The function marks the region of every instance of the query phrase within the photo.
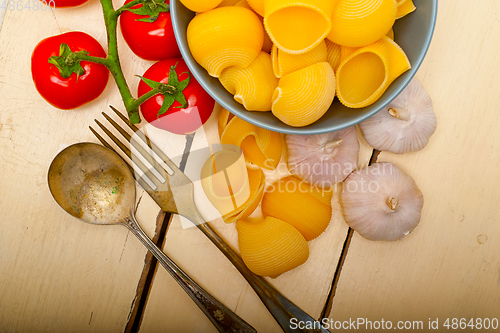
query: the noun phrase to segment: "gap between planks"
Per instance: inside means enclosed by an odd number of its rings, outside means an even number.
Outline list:
[[[132,304],[124,331],[124,333],[134,333],[139,331],[142,320],[154,279],[154,276],[158,267],[158,262],[157,260],[150,251],[148,251],[145,258],[145,263],[136,290],[136,295]],[[165,241],[169,226],[174,215],[174,214],[160,210],[156,222],[156,227],[153,239],[153,242],[162,250]],[[179,170],[184,171],[186,166],[188,157],[191,149],[195,134],[196,132],[186,135],[186,141],[181,161],[179,165]]]
[[[136,298],[134,299],[124,333],[131,333],[139,331],[145,309],[154,278],[158,265],[156,258],[149,251],[146,255],[144,267],[137,288]],[[354,231],[353,229],[349,228],[336,269],[328,297],[320,316],[319,320],[329,317],[333,303],[337,286],[348,251]],[[165,241],[167,230],[173,216],[174,215],[160,210],[157,220],[157,225],[153,240],[161,249]],[[192,144],[194,137],[194,133],[186,136],[186,143],[179,168],[184,171]],[[374,149],[370,158],[369,165],[377,162],[380,151]]]
[[[354,233],[353,229],[349,228],[337,265],[332,284],[327,300],[319,318],[320,322],[323,318],[328,318],[332,309],[333,301],[343,265],[347,256],[352,237]],[[374,149],[370,158],[368,166],[373,164],[377,162],[378,157],[381,152],[378,150]]]

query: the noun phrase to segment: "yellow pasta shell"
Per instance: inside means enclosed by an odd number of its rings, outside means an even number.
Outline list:
[[[273,68],[270,54],[261,51],[256,59],[248,66],[244,68],[233,66],[224,69],[220,75],[219,79],[223,86],[233,95],[235,100],[243,105],[247,111],[271,111],[272,97],[274,91],[278,85],[278,80],[273,73]]]
[[[218,120],[218,124],[219,138],[221,138],[222,134],[230,120],[235,116],[226,109],[222,108],[221,112],[220,112]]]
[[[218,77],[224,69],[231,66],[235,66],[243,68],[249,66],[257,57],[263,45],[264,35],[264,30],[260,19],[257,14],[246,8],[234,6],[221,7],[195,16],[188,25],[187,34],[187,39],[189,47],[194,58],[211,76]]]
[[[338,0],[331,19],[332,23],[332,28],[327,38],[338,45],[353,47],[362,47],[374,43],[385,35],[393,25],[396,19],[397,5],[396,0]]]
[[[331,18],[336,0],[264,0],[264,6],[265,10],[264,21],[265,28],[274,44],[283,51],[294,54],[304,53],[310,50],[319,44],[329,33],[332,27]]]
[[[202,187],[209,200],[218,211],[223,215],[232,214],[243,206],[250,197],[250,189],[247,169],[244,157],[240,148],[232,145],[225,145],[222,149],[211,156],[204,164],[201,171],[201,181]]]
[[[334,72],[336,72],[336,70],[340,64],[341,60],[341,46],[330,41],[331,40],[325,39],[325,43],[327,47],[327,61],[331,66]]]
[[[205,12],[215,8],[220,5],[223,0],[201,0],[203,1],[197,0],[180,0],[181,3],[187,8],[192,11],[197,12]]]
[[[264,174],[260,168],[246,168],[247,177],[238,177],[242,172],[239,167],[229,171],[234,182],[229,183],[223,179],[224,174],[218,175],[215,168],[212,168],[213,156],[203,165],[201,183],[205,194],[209,200],[221,214],[223,219],[226,223],[230,223],[249,217],[260,203],[264,192],[265,182],[265,178]]]
[[[242,0],[235,4],[235,6],[241,6],[255,11],[258,15],[261,20],[261,21],[263,25],[263,1],[257,1],[257,3],[262,4],[262,13],[260,10],[258,11],[253,8],[250,4],[251,2],[255,7],[256,1],[256,0],[251,1],[253,0],[248,1],[246,0]],[[262,48],[262,51],[269,53],[271,52],[273,45],[273,43],[269,36],[267,32],[264,32],[264,40]],[[259,9],[258,7],[255,8]]]
[[[222,215],[223,218],[226,223],[232,223],[240,219],[244,219],[251,215],[260,203],[263,196],[265,184],[265,177],[263,171],[259,168],[247,168],[248,175],[248,179],[250,192],[248,200],[242,205],[233,211]]]
[[[332,68],[328,62],[324,62],[312,65],[284,76],[281,78],[273,96],[272,113],[285,124],[296,127],[306,126],[313,123],[323,116],[331,105],[335,95],[335,76]]]
[[[332,208],[331,203],[333,192],[331,189],[327,190],[314,187],[294,176],[289,176],[278,181],[272,184],[265,193],[261,205],[263,216],[271,216],[287,222],[300,231],[308,242],[320,235],[327,227],[330,221],[332,213]]]
[[[414,11],[416,8],[412,0],[404,0],[398,3],[396,18],[397,19],[399,19]]]
[[[222,1],[219,5],[218,7],[233,6],[237,4],[237,3],[243,1],[241,0],[222,0]]]
[[[246,7],[251,9],[256,12],[261,20],[261,21],[263,25],[264,7],[263,0],[242,0],[235,5],[237,5]],[[263,51],[267,53],[270,53],[272,49],[273,45],[273,43],[269,36],[267,32],[265,32],[264,35],[264,40],[262,50]]]
[[[242,150],[247,161],[263,168],[272,170],[277,166],[281,157],[282,149],[282,143],[281,134],[258,127],[243,120],[237,117],[233,117],[229,122],[225,128],[221,136],[221,143],[239,146]]]
[[[354,53],[354,52],[358,50],[360,48],[353,47],[341,46],[340,49],[340,63],[341,63]],[[337,68],[338,70],[338,65]]]
[[[273,70],[276,77],[280,78],[283,76],[293,72],[307,67],[314,64],[327,61],[327,47],[325,42],[321,41],[318,45],[309,51],[301,54],[292,54],[281,51],[276,45],[273,46],[271,56],[272,56]]]
[[[391,28],[387,34],[385,35],[392,40],[394,40],[394,32],[392,28]]]
[[[236,221],[236,227],[238,234],[238,244],[242,259],[248,268],[257,275],[264,276],[269,276],[274,278],[306,262],[309,255],[309,251],[307,243],[303,236],[297,230],[287,223],[276,218],[268,217],[264,219],[256,222],[241,220]]]
[[[247,0],[248,3],[253,10],[258,14],[263,17],[265,13],[264,8],[264,0]]]
[[[371,45],[358,49],[343,61],[340,65],[337,71],[337,95],[341,103],[348,107],[355,108],[359,108],[367,106],[375,102],[385,91],[392,82],[399,76],[412,67],[403,50],[393,41],[389,38],[384,36],[382,39]]]
[[[251,8],[246,0],[242,0],[238,1],[238,2],[234,4],[234,6],[243,7],[249,9],[253,11],[253,9]]]
[[[264,35],[264,40],[262,50],[263,51],[267,53],[271,53],[273,45],[274,45],[267,32],[265,32]]]

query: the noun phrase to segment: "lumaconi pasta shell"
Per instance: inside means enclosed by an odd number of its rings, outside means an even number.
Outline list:
[[[263,17],[265,13],[264,8],[264,0],[247,0],[248,3],[253,10],[258,14]]]
[[[394,40],[394,31],[392,27],[386,35],[386,36],[392,40]]]
[[[320,235],[327,227],[331,219],[332,211],[331,203],[333,192],[331,189],[327,190],[314,187],[294,176],[289,176],[278,181],[272,184],[265,193],[261,205],[263,215],[277,218],[290,224],[294,227],[309,241]]]
[[[270,53],[271,53],[273,45],[274,45],[267,32],[265,30],[264,35],[264,40],[262,50],[263,51],[269,54]]]
[[[237,4],[237,3],[243,1],[241,0],[222,0],[222,1],[219,5],[218,7],[231,6],[233,6]]]
[[[278,219],[272,217],[268,217],[262,220],[254,222],[254,221],[239,220],[235,223],[238,234],[238,243],[241,256],[247,267],[254,273],[261,276],[269,276],[274,278],[306,262],[309,255],[309,249],[306,241],[299,231],[287,223]]]
[[[249,9],[253,11],[253,10],[248,3],[247,0],[242,0],[238,1],[238,2],[234,4],[234,6],[243,7]]]
[[[262,51],[269,53],[271,52],[273,45],[273,43],[269,36],[267,32],[265,30],[264,35],[264,40],[262,48]],[[263,15],[264,15],[262,6],[262,14],[251,7],[249,2],[253,1],[241,0],[239,2],[234,5],[237,6],[242,6],[249,9],[254,10],[261,20],[263,25]],[[253,4],[256,1],[254,0]],[[262,1],[262,5],[263,7],[263,3]]]
[[[310,50],[316,46],[329,34],[331,27],[331,17],[336,0],[264,0],[265,15],[264,16],[264,26],[274,44],[283,51],[294,54],[304,53]]]
[[[332,23],[332,28],[327,38],[333,42],[342,46],[359,47],[365,46],[374,43],[387,33],[394,23],[396,18],[397,6],[396,0],[338,0],[331,19]]]
[[[264,30],[261,22],[257,14],[246,8],[234,6],[216,8],[194,17],[189,24],[187,30],[187,39],[189,47],[194,58],[201,66],[207,70],[208,74],[214,77],[219,77],[220,73],[226,68],[231,66],[235,66],[243,68],[248,66],[255,60],[262,48],[264,37]]]
[[[341,46],[340,55],[340,63],[342,63],[344,61],[356,51],[360,48],[354,47]],[[338,70],[338,65],[337,68]]]
[[[302,69],[314,64],[327,61],[327,48],[326,43],[323,41],[308,52],[300,54],[290,54],[282,51],[275,45],[273,46],[271,54],[274,74],[279,78],[300,69]]]
[[[247,111],[271,111],[272,97],[274,91],[278,85],[278,80],[273,73],[273,68],[270,55],[261,51],[256,59],[248,66],[244,68],[233,66],[227,68],[223,70],[219,77],[220,82],[230,93],[234,95],[234,99],[243,105]]]
[[[192,11],[197,12],[205,12],[215,8],[220,5],[223,0],[201,0],[203,1],[197,0],[180,0],[181,3],[187,8]]]
[[[220,114],[219,113],[218,124],[219,138],[221,138],[222,134],[230,120],[235,116],[227,110],[223,108],[222,107]]]
[[[336,70],[340,64],[341,60],[341,46],[330,41],[331,40],[325,39],[325,41],[327,48],[327,61],[331,66],[334,72],[336,72]]]
[[[324,62],[312,65],[284,76],[281,78],[273,96],[272,113],[280,120],[286,124],[291,126],[298,127],[305,126],[313,123],[323,116],[331,105],[335,95],[335,76],[332,68],[328,62]]]
[[[211,156],[204,164],[201,171],[201,181],[202,187],[209,200],[213,205],[223,216],[231,213],[243,206],[250,197],[250,189],[247,168],[243,154],[239,147],[232,145],[224,145],[222,149]]]
[[[357,50],[341,63],[337,71],[337,95],[341,103],[348,107],[355,108],[359,108],[367,106],[375,102],[385,91],[394,80],[403,73],[411,68],[411,65],[403,50],[392,40],[385,36],[375,43]]]
[[[244,219],[251,215],[260,203],[263,196],[265,184],[265,177],[263,171],[259,168],[251,168],[247,167],[249,186],[250,190],[250,194],[248,200],[242,205],[233,211],[222,216],[226,223],[232,223],[240,219]]]
[[[235,117],[229,121],[221,136],[221,143],[235,145],[241,147],[246,161],[263,168],[273,170],[278,164],[281,157],[282,149],[282,141],[281,134],[258,127],[247,122],[237,117]]]
[[[416,8],[414,5],[412,0],[404,0],[398,3],[396,18],[397,19],[399,19],[414,11]]]

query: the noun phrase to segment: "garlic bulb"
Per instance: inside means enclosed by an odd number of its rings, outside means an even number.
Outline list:
[[[328,133],[315,135],[286,135],[286,142],[289,154],[287,162],[289,170],[292,174],[313,185],[320,187],[327,188],[338,182],[343,181],[351,172],[357,168],[360,145],[357,139],[356,128],[353,126],[346,129]]]
[[[354,172],[345,180],[341,196],[341,203],[346,223],[366,239],[375,240],[394,241],[402,238],[415,228],[420,220],[423,198],[422,194],[411,177],[405,174],[396,166],[390,163],[376,163],[370,166]]]
[[[388,151],[399,154],[402,153],[421,150],[428,142],[430,137],[436,130],[437,120],[433,110],[432,101],[418,80],[414,78],[402,92],[386,107],[368,119],[360,123],[361,129],[366,140],[373,148],[383,151]]]

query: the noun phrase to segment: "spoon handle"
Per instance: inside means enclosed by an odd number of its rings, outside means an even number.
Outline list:
[[[126,218],[123,224],[141,241],[163,266],[169,273],[180,285],[214,325],[219,332],[250,332],[257,333],[254,328],[208,293],[193,280],[166,255],[161,251],[140,227],[133,214]]]

